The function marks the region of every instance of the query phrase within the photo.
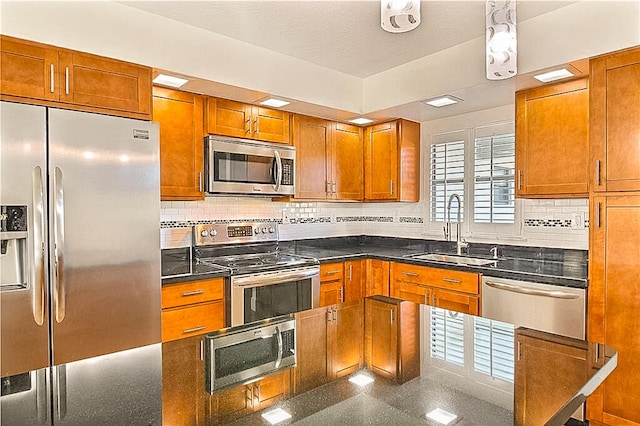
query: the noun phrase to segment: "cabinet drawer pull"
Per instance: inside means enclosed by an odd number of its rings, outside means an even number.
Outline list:
[[[55,92],[55,86],[54,69],[54,65],[52,64],[50,64],[50,92],[53,93]]]
[[[206,293],[205,292],[205,290],[201,289],[199,290],[184,292],[182,293],[182,297],[186,297],[198,295]]]
[[[522,171],[520,170],[518,170],[518,181],[517,185],[519,191],[520,190],[522,189]]]
[[[600,228],[601,226],[601,222],[600,213],[601,203],[599,202],[596,203],[595,212],[595,219],[596,225],[595,223],[596,228]]]
[[[600,186],[601,184],[600,171],[601,173],[601,162],[600,160],[596,160],[596,164],[595,181],[596,186]]]
[[[407,276],[414,277],[419,277],[419,274],[411,272],[403,271],[402,270],[402,274]]]
[[[65,94],[68,95],[69,95],[69,67],[65,67]]]
[[[338,270],[331,270],[333,271],[328,271],[324,274],[327,275],[332,275],[340,273],[340,271]]]
[[[392,180],[390,180],[390,194],[393,195],[394,193],[394,181]]]
[[[455,279],[445,278],[441,279],[445,282],[450,283],[456,284],[460,284],[461,282],[461,280]]]
[[[351,263],[349,266],[349,281],[351,282],[353,279],[353,266]]]
[[[344,298],[344,287],[340,287],[340,302],[344,302],[345,301]]]
[[[199,331],[204,330],[208,327],[205,326],[199,326],[192,328],[183,330],[182,334],[187,334]]]

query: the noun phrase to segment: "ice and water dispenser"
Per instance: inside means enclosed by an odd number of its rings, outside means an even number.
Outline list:
[[[18,290],[27,288],[27,271],[26,267],[27,241],[27,206],[17,206],[1,205],[0,211],[0,291]]]

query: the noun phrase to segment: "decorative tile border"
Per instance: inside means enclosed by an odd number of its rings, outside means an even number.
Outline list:
[[[276,222],[281,225],[283,224],[283,219],[267,218],[245,218],[241,219],[207,220],[173,221],[163,221],[159,224],[161,229],[180,228],[187,228],[203,224],[222,224],[252,222]],[[341,216],[335,218],[337,223],[367,222],[386,223],[394,223],[394,216]],[[288,224],[308,224],[331,223],[331,216],[323,216],[325,217],[305,218],[289,218]],[[424,223],[423,217],[414,217],[402,216],[398,218],[399,223],[416,224],[420,224]]]
[[[253,219],[247,218],[242,219],[236,219],[214,220],[183,221],[164,221],[160,222],[160,229],[175,228],[185,228],[192,227],[196,225],[207,224],[227,224],[232,223],[255,222],[276,222],[279,224],[283,223],[282,219],[266,218]]]
[[[399,222],[402,223],[413,223],[422,224],[424,223],[424,219],[421,217],[406,217],[403,216],[399,217]]]
[[[290,224],[305,224],[326,223],[331,223],[331,217],[320,217],[316,218],[290,218],[289,221]]]
[[[394,218],[390,216],[344,216],[340,217],[336,217],[336,222],[340,223],[341,222],[373,222],[388,223],[392,223]]]
[[[525,226],[536,227],[549,227],[558,228],[556,227],[565,228],[571,228],[571,220],[551,219],[525,219],[524,222]]]

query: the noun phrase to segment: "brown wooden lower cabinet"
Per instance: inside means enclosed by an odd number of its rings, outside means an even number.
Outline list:
[[[587,343],[583,341],[575,340],[568,344],[567,338],[559,338],[551,334],[533,330],[518,328],[515,333],[516,356],[515,363],[514,404],[514,421],[516,425],[543,425],[562,407],[563,403],[575,395],[580,388],[587,380],[589,376],[589,366],[588,357],[592,358],[595,354],[589,354]]]
[[[365,297],[376,295],[380,295],[389,296],[389,268],[390,262],[376,259],[366,259],[366,274]]]
[[[395,380],[399,383],[403,383],[420,375],[420,321],[419,304],[381,296],[375,296],[365,299],[365,358],[367,368],[373,372],[387,378]]]
[[[342,302],[344,297],[344,284],[343,273],[344,266],[343,262],[334,262],[332,263],[324,263],[320,265],[320,306],[328,306]]]
[[[209,396],[208,403],[206,406],[206,414],[207,424],[226,424],[241,416],[257,411],[261,410],[275,403],[285,399],[289,396],[291,389],[291,370],[287,370],[273,374],[251,383],[235,387],[228,390],[215,393]]]
[[[162,416],[164,425],[204,425],[204,409],[205,399],[208,395],[205,390],[205,380],[204,363],[201,357],[201,344],[203,337],[194,337],[173,342],[169,345],[163,345],[162,362],[162,382],[163,386],[162,397]]]
[[[293,370],[294,394],[302,393],[335,379],[351,373],[363,366],[363,299],[343,303],[296,313],[297,365]]]

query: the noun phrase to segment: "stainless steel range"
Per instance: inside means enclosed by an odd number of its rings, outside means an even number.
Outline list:
[[[194,254],[198,262],[229,268],[231,272],[230,282],[227,298],[227,312],[231,313],[227,326],[235,326],[313,308],[319,306],[320,283],[319,276],[319,262],[315,259],[281,253],[278,248],[278,227],[276,222],[243,222],[245,223],[196,225],[193,234]]]

